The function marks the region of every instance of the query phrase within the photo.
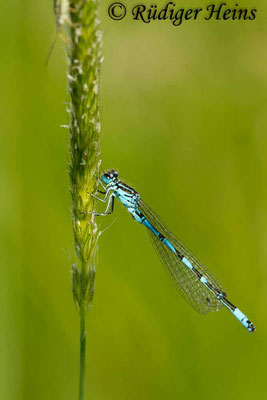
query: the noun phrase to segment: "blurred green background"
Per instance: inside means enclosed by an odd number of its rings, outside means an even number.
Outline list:
[[[101,8],[105,58],[102,71],[102,150],[103,168],[117,168],[122,179],[135,187],[172,230],[193,250],[223,284],[229,296],[255,323],[257,330],[252,336],[225,310],[205,316],[199,315],[180,298],[156,256],[144,229],[133,221],[119,203],[113,216],[99,220],[102,229],[118,218],[101,238],[93,307],[88,315],[87,380],[87,400],[184,399],[262,399],[266,394],[267,320],[266,302],[267,278],[267,98],[267,26],[266,22],[267,4],[263,0],[242,1],[238,5],[259,8],[256,21],[189,21],[176,28],[167,21],[145,24],[126,18],[118,23],[107,17],[107,1],[102,1]],[[0,110],[1,122],[1,190],[0,363],[0,400],[77,399],[79,319],[71,295],[69,251],[73,251],[67,169],[68,138],[66,129],[59,126],[66,123],[66,65],[62,42],[58,40],[48,68],[43,65],[54,33],[52,1],[12,0],[1,4],[0,42],[1,48],[0,68],[1,78]],[[207,2],[190,0],[190,4],[185,1],[178,6],[205,6]],[[128,5],[137,2],[126,0]]]

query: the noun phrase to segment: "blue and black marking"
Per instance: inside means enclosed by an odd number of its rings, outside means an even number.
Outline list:
[[[96,213],[98,215],[105,215],[109,214],[113,211],[114,199],[115,195],[127,209],[135,220],[145,226],[151,234],[152,242],[161,260],[179,291],[190,304],[199,312],[204,314],[210,311],[217,311],[224,305],[241,323],[249,332],[255,331],[255,327],[251,321],[235,306],[228,300],[226,294],[221,287],[181,242],[176,239],[162,223],[158,217],[141,199],[139,194],[132,188],[119,180],[117,171],[111,170],[102,175],[101,180],[106,186],[104,202],[108,200],[108,204],[106,212],[102,214]]]

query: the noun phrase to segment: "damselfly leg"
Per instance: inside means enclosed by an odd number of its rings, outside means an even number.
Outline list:
[[[114,210],[114,193],[113,193],[111,194],[110,194],[105,212],[104,213],[94,212],[81,212],[81,214],[92,214],[96,216],[105,216],[111,214]],[[103,200],[99,198],[101,201],[105,202],[108,200]],[[97,198],[97,196],[90,194],[94,197]]]

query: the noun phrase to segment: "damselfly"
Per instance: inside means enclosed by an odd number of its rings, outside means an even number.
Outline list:
[[[179,292],[192,307],[201,314],[205,314],[211,311],[217,311],[224,306],[234,315],[249,332],[255,331],[255,327],[251,321],[235,306],[228,300],[226,295],[221,286],[207,271],[203,266],[192,254],[166,227],[160,220],[156,213],[144,203],[139,194],[133,189],[118,179],[118,174],[114,169],[102,174],[100,182],[105,191],[99,191],[106,196],[103,198],[93,195],[99,200],[108,204],[104,213],[93,213],[96,215],[107,215],[112,213],[114,208],[114,202],[115,196],[125,206],[135,220],[145,226],[148,230],[153,245],[159,257]]]

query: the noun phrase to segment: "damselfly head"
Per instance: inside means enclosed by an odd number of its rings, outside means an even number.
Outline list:
[[[101,176],[101,181],[102,179],[103,183],[108,184],[113,181],[117,180],[118,174],[118,172],[114,170],[110,170],[106,172]]]

